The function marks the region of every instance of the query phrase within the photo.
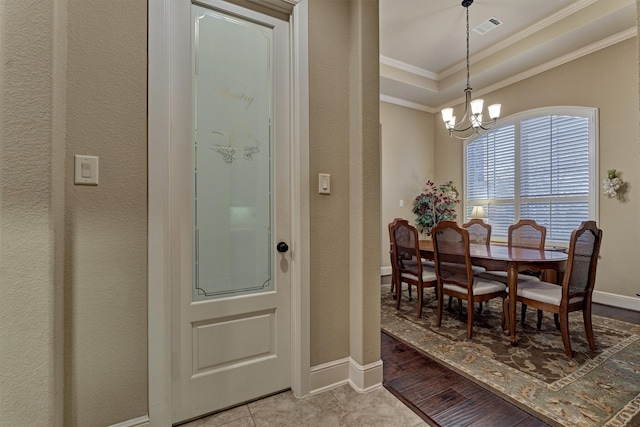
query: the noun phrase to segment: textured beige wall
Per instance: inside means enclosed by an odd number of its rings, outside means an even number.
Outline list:
[[[379,168],[377,44],[377,0],[310,0],[309,5],[310,187],[311,305],[311,366],[353,356],[359,364],[379,360],[379,336],[372,340],[372,336],[379,333],[379,308],[372,309],[373,300],[377,306],[379,255]],[[331,173],[331,195],[319,195],[317,191],[318,173]],[[350,321],[354,323],[356,337],[350,336]],[[365,295],[369,290],[374,295]],[[356,325],[365,325],[364,330]]]
[[[64,151],[64,131],[53,123],[54,119],[64,119],[63,89],[64,81],[59,79],[64,69],[64,46],[51,43],[64,37],[64,15],[58,15],[62,2],[26,0],[0,3],[0,140],[0,426],[62,426],[61,398],[62,394],[61,344],[62,333],[61,322],[62,306],[61,259],[56,247],[62,247],[61,221],[63,217],[63,196],[59,187],[63,176],[59,161]]]
[[[146,222],[146,0],[104,2],[92,0],[31,0],[0,3],[0,116],[0,426],[105,426],[147,414]],[[100,185],[96,187],[75,187],[73,183],[73,154],[100,155]]]
[[[310,133],[309,137],[310,209],[310,272],[311,366],[349,356],[349,141],[349,1],[335,1],[310,0],[309,5],[309,73]],[[331,173],[331,195],[319,195],[317,189],[318,173]]]
[[[381,263],[382,267],[390,267],[390,261],[388,251],[389,245],[388,224],[395,218],[399,217],[413,221],[416,215],[412,213],[412,204],[415,197],[422,191],[427,180],[434,180],[434,114],[392,104],[381,101],[380,106],[381,129],[382,185],[382,201],[381,206],[382,224]],[[400,208],[400,199],[405,204]]]
[[[377,0],[351,0],[350,17],[350,133],[349,174],[350,204],[349,208],[350,236],[350,356],[358,363],[363,366],[380,360],[380,326],[379,241],[376,231],[380,226],[380,149],[379,92],[379,17]]]
[[[65,293],[65,426],[103,426],[142,416],[147,413],[147,205],[146,116],[147,0],[69,0],[68,7],[66,202]],[[100,156],[99,186],[75,186],[73,182],[73,158],[75,154]]]
[[[622,177],[628,184],[627,200],[622,202],[601,196],[599,206],[600,214],[599,225],[603,230],[603,240],[595,290],[633,297],[639,290],[640,265],[637,260],[640,243],[640,228],[638,220],[638,212],[640,208],[640,175],[638,113],[638,63],[637,40],[633,38],[617,44],[520,82],[483,96],[487,105],[496,102],[502,103],[503,117],[519,112],[540,107],[558,105],[571,105],[597,107],[599,111],[600,125],[600,147],[598,188],[608,169],[622,170]],[[441,181],[451,179],[458,183],[462,183],[462,143],[452,143],[443,126],[437,123],[435,137],[436,180]]]

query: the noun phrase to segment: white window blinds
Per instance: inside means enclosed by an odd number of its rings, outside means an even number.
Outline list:
[[[466,149],[467,169],[465,185],[468,213],[468,217],[474,205],[483,205],[486,214],[491,218],[492,235],[506,237],[508,226],[514,222],[515,214],[514,204],[515,192],[515,165],[514,161],[515,151],[515,124],[508,124],[493,131],[467,145]]]
[[[465,212],[467,221],[473,206],[482,204],[492,226],[492,237],[506,239],[509,225],[522,218],[533,219],[547,228],[547,242],[552,243],[568,242],[572,230],[578,227],[583,220],[597,219],[596,154],[597,143],[596,120],[596,109],[587,108],[559,107],[524,113],[502,121],[500,127],[467,143],[465,150]]]

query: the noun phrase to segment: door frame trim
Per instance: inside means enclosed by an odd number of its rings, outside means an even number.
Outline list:
[[[169,156],[170,148],[172,91],[170,77],[171,53],[171,9],[179,3],[175,0],[149,0],[148,7],[148,272],[148,406],[149,424],[153,426],[170,426],[172,422],[171,405],[172,364],[171,355],[171,285],[170,210],[171,204]],[[298,398],[310,393],[310,306],[309,139],[308,56],[308,0],[302,0],[294,6],[290,21],[292,96],[291,131],[291,210],[292,216],[291,245],[292,332],[291,336],[292,360],[292,391]]]

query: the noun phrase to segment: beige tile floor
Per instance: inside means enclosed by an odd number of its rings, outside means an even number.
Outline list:
[[[425,422],[388,391],[382,388],[363,394],[357,393],[348,385],[343,385],[318,394],[298,399],[288,391],[184,424],[182,427],[245,427],[284,426],[355,427],[400,426],[404,427],[427,426]]]

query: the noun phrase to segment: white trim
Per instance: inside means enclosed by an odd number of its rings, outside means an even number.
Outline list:
[[[292,261],[292,381],[291,388],[295,396],[302,397],[310,394],[310,229],[309,196],[309,87],[308,52],[308,0],[302,0],[295,6],[291,20],[292,56],[292,130],[292,193],[291,197],[292,209],[291,253]]]
[[[552,60],[523,72],[515,75],[496,84],[487,87],[480,90],[476,96],[486,94],[542,73],[601,50],[633,37],[637,36],[637,27],[633,27],[606,38]]]
[[[470,57],[471,63],[476,63],[501,51],[543,30],[547,27],[568,17],[574,14],[596,2],[598,0],[581,0],[573,4],[542,20],[512,36]],[[439,82],[444,79],[466,68],[466,63],[464,60],[439,73],[436,73],[380,54],[380,63],[401,70]],[[626,37],[625,34],[632,30],[637,31],[637,27],[633,27],[628,30],[622,32],[566,55],[565,57],[579,58],[633,36]],[[568,59],[552,67],[561,65],[573,59]],[[553,64],[556,60],[546,64]],[[450,102],[447,104],[452,104],[455,102]]]
[[[317,394],[348,383],[357,393],[365,393],[382,387],[383,371],[383,364],[382,360],[364,366],[360,365],[350,357],[347,358],[341,359],[315,366],[311,368],[311,394]]]
[[[380,56],[380,63],[398,69],[417,75],[433,80],[437,80],[439,76],[435,73],[391,58],[381,55]]]
[[[359,393],[366,393],[370,391],[378,389],[382,387],[383,373],[383,364],[382,359],[364,366],[359,364],[354,360],[350,358],[349,371],[349,382],[353,389]]]
[[[474,97],[478,97],[498,90],[560,66],[603,49],[638,35],[637,27],[633,27],[569,53],[510,77],[492,85],[474,91]],[[465,100],[463,96],[438,107],[435,111],[439,111],[444,108],[454,105],[462,104]]]
[[[538,22],[514,35],[494,45],[475,55],[470,58],[472,63],[476,63],[509,47],[524,39],[533,35],[543,30],[549,26],[566,18],[598,1],[596,0],[581,0]],[[466,65],[466,61],[462,61],[457,64],[444,71],[437,76],[437,80],[441,80],[459,71],[465,69]]]
[[[345,384],[349,382],[349,368],[351,359],[347,357],[312,367],[310,371],[310,383],[311,389],[310,394],[317,394],[338,386]]]
[[[260,5],[269,9],[277,11],[283,13],[287,14],[291,14],[293,10],[296,5],[300,0],[248,0],[249,2]]]
[[[170,22],[172,0],[149,0],[148,11],[149,44],[148,53],[149,66],[148,81],[148,248],[148,395],[149,415],[144,417],[147,423],[138,425],[171,426],[171,335],[170,240],[168,232],[170,205],[170,187],[169,150],[171,91],[169,75],[171,52],[171,29]],[[298,247],[297,262],[293,263],[293,277],[299,282],[299,290],[294,294],[292,318],[295,336],[292,340],[292,389],[297,396],[303,396],[309,393],[310,374],[309,259],[309,231],[308,154],[309,138],[308,109],[308,23],[307,0],[302,0],[294,8],[292,22],[294,82],[295,86],[293,118],[297,153],[293,153],[296,170],[293,179],[294,202],[293,227],[292,248]]]
[[[535,23],[528,28],[522,31],[510,38],[506,40],[507,44],[498,48],[496,52],[507,46],[537,33],[557,22],[569,17],[583,9],[598,1],[599,0],[580,0],[568,6],[554,14],[542,20]]]
[[[148,426],[150,425],[150,421],[149,416],[144,416],[138,417],[133,419],[127,420],[117,424],[114,424],[108,427],[135,427]]]
[[[170,27],[169,22],[170,0],[150,0],[148,5],[149,37],[148,58],[149,62],[148,83],[148,254],[148,395],[149,424],[155,426],[171,426],[171,382],[170,315],[171,311],[170,280],[170,255],[168,228],[169,218],[169,173],[168,175],[170,120],[170,84],[169,80],[170,46]]]
[[[630,310],[640,312],[640,298],[621,295],[615,294],[599,291],[593,290],[593,302],[601,304],[618,308]]]
[[[380,97],[380,101],[405,107],[430,113],[436,113],[439,111],[434,109],[427,106],[409,101],[403,99],[381,94]]]
[[[381,267],[380,271],[380,275],[383,276],[387,276],[392,274],[392,268],[391,266],[387,266],[385,267]]]

